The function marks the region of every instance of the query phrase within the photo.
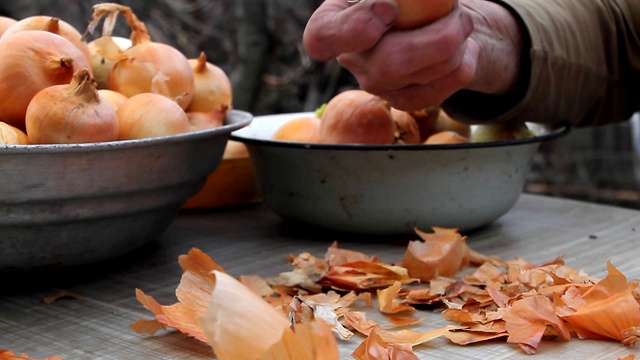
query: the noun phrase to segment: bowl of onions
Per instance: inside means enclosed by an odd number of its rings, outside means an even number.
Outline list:
[[[199,192],[207,179],[220,165],[232,132],[248,125],[253,117],[250,113],[231,109],[231,85],[225,73],[207,61],[205,54],[190,60],[172,46],[152,42],[144,25],[128,7],[113,3],[95,4],[89,31],[106,15],[111,19],[103,28],[103,35],[88,44],[79,32],[57,18],[38,16],[17,20],[0,35],[0,52],[6,56],[0,66],[0,105],[0,171],[4,180],[0,185],[0,274],[20,271],[84,265],[117,257],[158,238],[170,224],[187,200]],[[132,30],[129,41],[120,41],[110,35],[115,22],[114,16],[122,14]]]
[[[525,136],[516,136],[512,133],[497,134],[491,126],[465,126],[452,120],[440,109],[410,117],[412,126],[406,125],[407,114],[393,111],[382,100],[361,92],[351,97],[338,95],[317,113],[279,114],[255,117],[250,125],[233,133],[230,139],[246,143],[260,183],[264,203],[288,223],[338,233],[373,236],[413,236],[416,228],[428,230],[434,227],[455,228],[465,232],[489,224],[507,212],[515,203],[523,189],[531,160],[541,142],[548,141],[564,134],[568,129],[551,129],[527,123]],[[424,131],[434,132],[435,137],[429,136]]]

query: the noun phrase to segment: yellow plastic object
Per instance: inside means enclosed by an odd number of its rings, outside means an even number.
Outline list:
[[[198,209],[217,208],[241,205],[262,202],[262,197],[259,188],[246,146],[242,143],[230,140],[227,144],[221,163],[207,178],[201,190],[185,202],[182,209]]]

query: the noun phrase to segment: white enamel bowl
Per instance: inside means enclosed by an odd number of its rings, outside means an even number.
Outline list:
[[[251,114],[233,110],[227,117],[225,125],[219,128],[172,136],[136,140],[70,145],[0,145],[0,273],[88,264],[122,255],[160,236],[172,221],[185,201],[202,187],[205,179],[219,164],[230,133],[249,124],[253,118]]]
[[[245,143],[248,147],[265,203],[284,219],[333,231],[369,235],[411,235],[415,227],[426,230],[434,226],[456,228],[465,231],[481,227],[492,222],[507,212],[514,204],[522,192],[532,157],[541,142],[553,139],[566,133],[567,129],[544,131],[541,127],[530,125],[537,136],[527,139],[496,142],[443,145],[345,145],[292,143],[271,140],[272,133],[285,121],[311,113],[296,113],[255,117],[250,125],[232,133],[231,139]]]

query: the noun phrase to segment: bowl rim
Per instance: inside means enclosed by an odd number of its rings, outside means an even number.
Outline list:
[[[138,139],[85,143],[63,144],[31,144],[25,145],[9,144],[0,144],[0,155],[38,153],[67,152],[80,151],[78,152],[113,150],[118,150],[149,146],[159,145],[176,142],[184,142],[209,137],[215,134],[229,134],[234,131],[249,125],[253,119],[253,115],[245,111],[232,109],[228,112],[223,125],[215,128],[194,131],[178,134]]]
[[[257,145],[288,148],[321,149],[334,150],[394,150],[409,151],[469,149],[480,148],[499,147],[519,145],[539,143],[555,139],[567,135],[570,131],[569,126],[562,126],[555,128],[547,128],[540,124],[531,124],[539,127],[543,126],[545,133],[529,138],[482,142],[454,144],[348,144],[331,144],[309,143],[283,141],[267,139],[263,139],[245,136],[235,131],[231,133],[230,140],[238,141],[250,145]],[[275,117],[300,116],[309,116],[315,114],[312,112],[299,112],[295,113],[289,113],[255,116],[250,126],[266,119]]]

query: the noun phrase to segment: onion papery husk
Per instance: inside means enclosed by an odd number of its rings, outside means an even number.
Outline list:
[[[131,30],[130,38],[133,46],[113,56],[114,52],[110,49],[104,49],[105,45],[100,46],[98,50],[101,56],[114,62],[109,74],[108,88],[121,93],[129,97],[142,93],[151,92],[159,94],[175,100],[184,110],[190,104],[194,90],[194,75],[188,60],[181,52],[169,45],[152,41],[146,29],[146,25],[137,17],[130,7],[112,3],[102,3],[93,6],[94,11],[87,29],[87,33],[91,33],[103,17],[107,17],[103,25],[102,37],[110,37],[115,26],[115,19],[118,14],[123,14]]]
[[[433,227],[434,233],[428,233],[415,229],[416,233],[420,236],[422,240],[411,241],[408,246],[403,259],[402,264],[408,271],[410,276],[417,278],[424,282],[426,282],[438,276],[450,277],[454,276],[464,267],[469,264],[470,258],[470,254],[465,237],[458,233],[457,229],[449,229],[437,227]]]
[[[13,25],[5,30],[1,37],[9,36],[21,31],[32,30],[38,30],[50,32],[61,36],[65,38],[75,45],[83,54],[88,62],[91,62],[91,54],[87,42],[83,40],[82,34],[74,26],[60,18],[42,15],[34,15],[22,19],[18,21]]]
[[[564,305],[561,317],[573,326],[579,337],[586,338],[615,339],[632,346],[637,340],[637,331],[629,331],[640,326],[640,305],[633,295],[634,287],[630,286],[626,277],[612,264],[608,261],[608,275],[588,290],[582,296],[582,303],[574,309]]]
[[[0,119],[5,122],[21,129],[25,128],[24,120],[28,105],[35,94],[47,87],[60,84],[69,84],[75,72],[83,68],[90,68],[90,64],[81,52],[68,40],[58,35],[49,32],[36,30],[26,30],[14,34],[0,40],[0,53],[2,57],[0,64]]]
[[[107,103],[102,100],[97,90],[95,81],[86,67],[77,71],[68,85],[53,85],[42,90],[33,97],[28,106],[25,117],[26,128],[30,141],[35,144],[49,144],[80,143],[114,141],[118,139],[118,121],[115,110]]]
[[[211,295],[207,315],[199,319],[202,328],[217,357],[221,360],[252,360],[256,359],[293,360],[339,359],[338,349],[332,327],[322,320],[316,319],[304,324],[296,324],[295,331],[291,329],[291,324],[287,317],[228,274],[214,270],[215,286]]]
[[[104,36],[91,41],[88,45],[91,56],[93,75],[98,85],[98,89],[108,89],[108,84],[109,74],[115,61],[106,59],[101,53],[111,53],[110,58],[117,58],[127,49],[131,46],[131,40],[127,38],[115,36]]]

